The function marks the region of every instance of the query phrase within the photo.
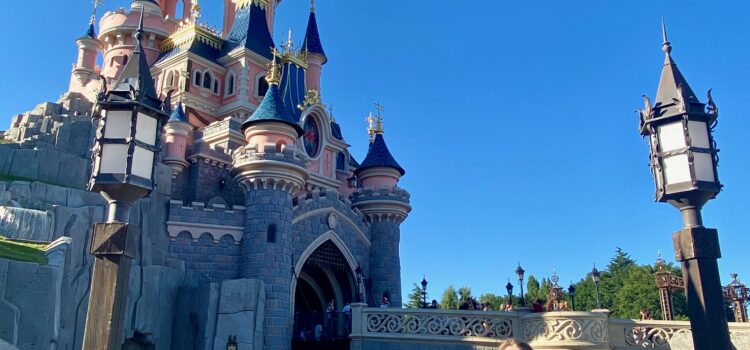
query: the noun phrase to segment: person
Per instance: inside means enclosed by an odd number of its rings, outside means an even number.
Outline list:
[[[537,299],[532,305],[532,309],[531,312],[533,313],[544,312],[544,310],[542,305],[543,303],[541,299]]]
[[[327,321],[326,328],[326,332],[329,336],[333,336],[333,333],[335,329],[336,319],[334,300],[330,300],[328,306],[327,305],[326,316]]]
[[[314,332],[314,336],[316,341],[320,341],[321,339],[323,328],[321,324],[319,323],[315,325]]]
[[[438,309],[438,304],[436,300],[434,298],[431,302],[430,307],[428,308],[433,309]]]
[[[503,311],[510,312],[514,311],[513,310],[513,306],[511,302],[506,302],[505,307],[504,305]]]
[[[343,316],[344,320],[345,330],[345,334],[347,335],[351,333],[351,317],[352,309],[350,304],[351,303],[347,301],[342,309]]]
[[[389,308],[390,306],[388,298],[385,296],[383,296],[381,300],[380,308]]]
[[[523,342],[519,342],[513,338],[509,338],[504,342],[500,345],[499,350],[533,350],[533,348],[528,344]]]
[[[649,310],[645,308],[642,308],[640,311],[641,318],[642,322],[644,320],[651,320],[652,318]]]

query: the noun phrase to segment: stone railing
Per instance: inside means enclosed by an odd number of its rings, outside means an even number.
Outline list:
[[[534,349],[603,350],[668,349],[691,350],[693,345],[689,321],[640,321],[609,318],[605,312],[554,312],[536,313],[514,312],[491,312],[456,310],[393,309],[366,308],[364,304],[353,304],[352,327],[352,350],[375,348],[384,350],[419,349],[436,347],[448,350],[469,349],[482,350],[496,347],[510,337],[530,344]],[[750,323],[730,323],[731,339],[737,349],[750,349]]]
[[[517,313],[513,312],[490,312],[457,310],[401,309],[362,308],[363,305],[354,304],[353,310],[352,339],[355,343],[359,340],[368,340],[392,342],[411,341],[417,341],[434,344],[439,343],[470,343],[480,345],[489,346],[501,344],[504,340],[514,336],[518,331],[519,321]]]
[[[642,321],[615,319],[609,319],[609,332],[613,349],[620,350],[649,349],[679,349],[689,350],[693,349],[692,342],[692,334],[689,321],[666,321],[654,320]],[[750,349],[750,323],[736,323],[729,323],[731,339],[737,349]]]

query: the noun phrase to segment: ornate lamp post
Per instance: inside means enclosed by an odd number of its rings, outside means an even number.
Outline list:
[[[737,273],[730,274],[733,280],[727,287],[728,294],[733,303],[733,308],[736,322],[748,322],[746,304],[745,304],[748,300],[748,290],[746,285],[740,282],[737,278]]]
[[[422,289],[423,303],[423,308],[427,308],[427,304],[426,300],[427,294],[426,290],[428,282],[427,281],[423,275],[423,279],[421,282]]]
[[[519,262],[516,270],[515,270],[519,283],[520,288],[519,303],[520,306],[525,306],[525,302],[523,288],[523,283],[525,270],[520,266],[520,262]]]
[[[508,279],[508,282],[505,287],[508,294],[509,299],[509,303],[512,305],[513,288],[514,288],[510,281]]]
[[[707,105],[700,102],[675,64],[671,56],[672,48],[663,25],[663,50],[666,55],[655,102],[652,106],[650,99],[644,95],[645,108],[640,111],[640,133],[650,141],[650,164],[655,183],[657,201],[670,203],[681,211],[684,227],[673,235],[673,240],[676,260],[681,262],[687,295],[689,315],[695,349],[727,349],[731,347],[727,322],[723,307],[722,292],[717,263],[720,253],[717,230],[704,227],[701,215],[703,205],[716,196],[722,187],[717,176],[718,150],[712,134],[719,113],[709,90]]]
[[[156,95],[153,82],[141,43],[143,35],[143,14],[135,37],[136,41],[132,59],[128,63],[111,91],[107,91],[105,81],[99,95],[94,115],[101,115],[93,150],[92,174],[88,186],[89,190],[101,193],[109,205],[106,223],[94,223],[90,253],[95,256],[83,344],[85,350],[112,350],[121,348],[122,325],[131,261],[135,256],[135,233],[128,224],[130,206],[136,201],[150,194],[154,187],[154,171],[159,146],[160,130],[168,115],[169,104],[163,104]]]
[[[568,288],[568,294],[570,295],[571,299],[571,311],[575,311],[575,295],[576,289],[574,285],[571,280],[571,283],[569,287]]]
[[[597,309],[601,308],[600,302],[600,298],[599,294],[598,287],[600,280],[600,272],[596,269],[595,264],[591,272],[591,276],[593,281],[595,285],[595,289],[596,301]]]
[[[226,350],[237,350],[238,348],[237,337],[235,336],[229,336],[228,342],[227,342],[226,346]]]

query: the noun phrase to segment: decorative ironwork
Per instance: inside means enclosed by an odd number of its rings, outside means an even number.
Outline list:
[[[366,317],[366,330],[370,333],[405,334],[419,334],[441,336],[470,337],[484,337],[498,339],[506,339],[513,336],[513,320],[504,315],[493,315],[485,313],[479,314],[463,313],[459,315],[443,313],[433,313],[401,311],[396,313],[390,312],[380,312],[368,313]]]
[[[523,320],[525,338],[531,341],[563,341],[572,340],[596,342],[608,342],[607,323],[606,319],[576,318],[540,318],[542,319]]]
[[[625,341],[627,345],[642,348],[670,349],[670,341],[676,336],[685,334],[684,335],[692,337],[691,329],[685,328],[657,327],[639,326],[628,328],[624,328],[625,336]]]

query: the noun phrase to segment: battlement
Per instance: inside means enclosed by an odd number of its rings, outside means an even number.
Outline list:
[[[380,188],[376,190],[372,187],[365,187],[363,188],[358,188],[352,195],[352,202],[356,204],[357,202],[373,200],[392,200],[406,203],[410,203],[410,194],[405,190],[398,187],[388,188]]]
[[[209,145],[213,149],[228,154],[233,150],[246,144],[243,134],[239,130],[242,123],[238,120],[231,117],[227,117],[222,120],[214,122],[194,132],[195,143],[198,144],[204,143]]]
[[[267,143],[263,144],[251,144],[239,148],[231,154],[236,169],[245,164],[260,161],[277,161],[290,163],[300,167],[305,168],[308,160],[306,156],[297,152],[293,147],[279,146],[273,143]]]
[[[186,206],[182,201],[171,200],[169,206],[169,212],[167,224],[167,230],[171,240],[175,240],[181,233],[186,232],[195,240],[205,233],[210,234],[215,242],[219,242],[223,236],[230,235],[238,245],[244,234],[245,207],[236,205],[230,206],[215,203],[213,204],[207,204],[204,202],[193,202]]]

